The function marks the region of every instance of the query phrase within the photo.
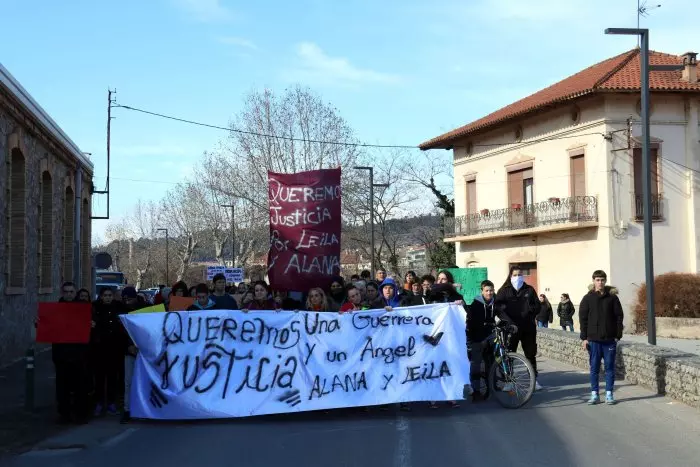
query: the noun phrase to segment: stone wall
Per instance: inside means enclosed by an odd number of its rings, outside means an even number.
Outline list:
[[[62,266],[65,188],[69,185],[73,185],[78,161],[52,139],[50,135],[32,121],[32,114],[22,107],[0,86],[0,368],[24,355],[28,347],[34,345],[34,321],[39,301],[53,301],[58,300],[61,282],[71,279],[81,286],[81,277],[64,277]],[[20,289],[11,290],[8,286],[8,255],[9,251],[8,230],[8,191],[9,187],[8,162],[12,149],[11,144],[18,144],[25,161],[26,184],[25,213],[25,285]],[[50,287],[40,288],[40,228],[41,176],[44,171],[50,172],[52,180],[52,255]],[[84,171],[82,198],[90,201],[90,188],[92,173]],[[91,252],[89,246],[82,254],[87,256],[83,259],[87,262]]]
[[[659,394],[666,395],[696,408],[700,408],[700,356],[662,347],[645,344],[622,342],[618,344],[616,366],[617,378],[645,387]],[[589,369],[588,353],[582,350],[579,334],[552,329],[538,329],[538,352],[542,356],[574,365],[583,369]],[[601,368],[601,378],[605,374]]]

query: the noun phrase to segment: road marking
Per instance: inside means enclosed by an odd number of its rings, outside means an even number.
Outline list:
[[[394,467],[410,467],[411,465],[410,427],[409,419],[398,413],[396,420],[397,442],[396,452],[394,460]]]
[[[117,435],[107,440],[100,444],[100,446],[105,447],[113,447],[123,441],[127,438],[132,434],[139,430],[140,428],[132,427]]]

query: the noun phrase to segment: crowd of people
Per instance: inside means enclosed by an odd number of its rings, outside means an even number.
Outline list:
[[[436,277],[430,274],[419,277],[412,271],[408,271],[402,280],[388,276],[385,268],[378,269],[373,281],[368,270],[347,280],[339,276],[333,277],[328,288],[313,287],[304,293],[290,293],[274,290],[263,280],[228,287],[223,273],[214,277],[211,288],[204,282],[190,288],[181,280],[169,288],[163,287],[152,301],[168,310],[173,296],[194,298],[187,311],[218,309],[248,312],[259,310],[276,310],[351,313],[355,311],[381,309],[390,312],[395,308],[450,302],[465,307],[467,319],[466,326],[467,340],[470,346],[471,374],[470,396],[475,403],[482,400],[478,389],[484,344],[496,320],[505,321],[510,335],[510,351],[516,351],[519,345],[537,374],[537,326],[544,327],[554,319],[551,305],[544,295],[538,295],[533,287],[526,283],[521,270],[515,265],[497,292],[492,281],[484,280],[480,285],[480,292],[468,305],[458,291],[452,274],[446,270],[439,271]],[[53,359],[56,369],[56,394],[60,423],[86,423],[91,416],[117,415],[119,399],[123,396],[122,423],[130,422],[130,391],[133,369],[138,350],[121,323],[119,316],[150,305],[150,301],[133,287],[126,286],[117,297],[110,288],[103,288],[92,305],[92,330],[89,344],[53,344]],[[605,359],[606,381],[606,403],[613,403],[615,345],[622,335],[622,307],[613,290],[605,285],[607,278],[603,271],[595,271],[591,292],[583,298],[579,311],[582,340],[591,357],[591,405],[598,402],[598,370],[601,360]],[[90,302],[90,294],[86,289],[77,290],[72,281],[62,285],[61,302]],[[567,294],[563,294],[558,309],[562,329],[573,329],[574,308]],[[459,407],[458,401],[448,401],[449,407]],[[407,404],[401,404],[401,410],[411,410]],[[438,408],[436,402],[428,402],[431,408]],[[536,390],[543,387],[536,380]]]

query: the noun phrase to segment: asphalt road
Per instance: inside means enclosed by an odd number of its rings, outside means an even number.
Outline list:
[[[588,407],[585,402],[588,394],[587,374],[564,364],[543,359],[540,380],[547,388],[536,394],[528,406],[518,410],[506,410],[491,402],[452,409],[445,407],[432,411],[420,403],[409,413],[396,411],[363,413],[343,411],[210,422],[180,423],[136,423],[122,427],[115,419],[101,420],[38,444],[33,450],[2,464],[18,467],[66,467],[91,466],[112,467],[230,466],[243,467],[304,466],[419,467],[460,466],[697,466],[700,456],[700,411],[655,395],[643,388],[622,384],[617,393],[618,405]]]

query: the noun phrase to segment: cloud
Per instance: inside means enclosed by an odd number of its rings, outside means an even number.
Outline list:
[[[174,0],[175,4],[182,10],[196,20],[202,22],[218,22],[227,21],[233,18],[234,15],[232,11],[223,5],[222,6],[221,0]]]
[[[253,50],[258,50],[258,46],[250,40],[238,37],[225,36],[218,39],[220,43]]]
[[[346,58],[328,56],[317,44],[310,42],[302,42],[296,46],[297,56],[300,60],[300,67],[290,73],[306,81],[312,81],[325,84],[346,84],[375,83],[388,84],[397,83],[401,80],[397,75],[359,68],[354,65]]]

